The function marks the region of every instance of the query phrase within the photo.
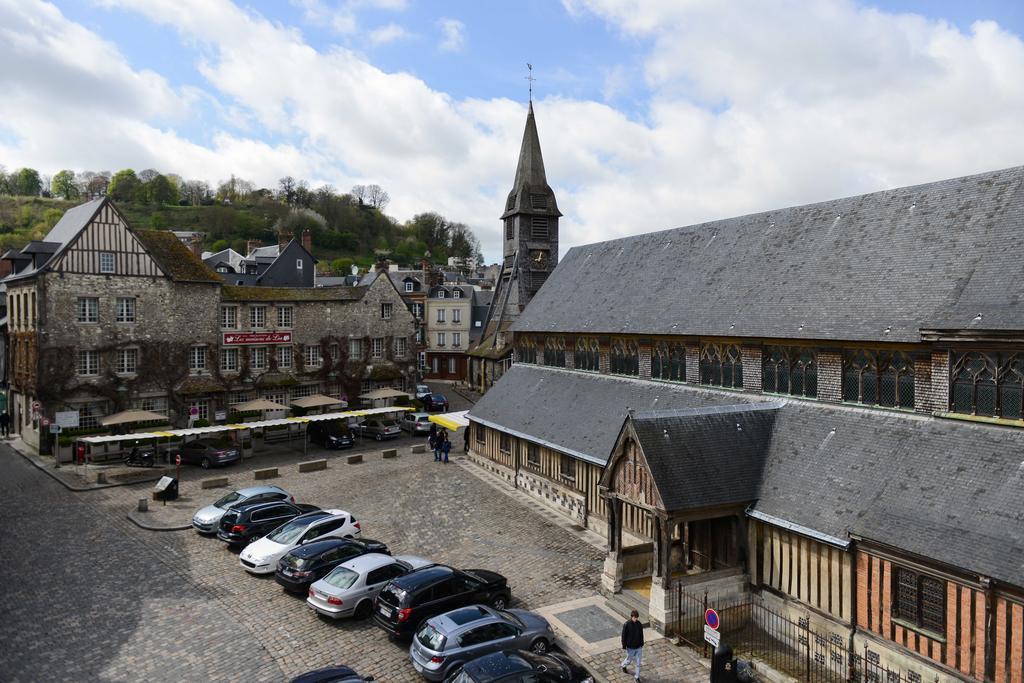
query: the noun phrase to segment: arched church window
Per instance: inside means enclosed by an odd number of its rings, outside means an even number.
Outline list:
[[[610,373],[615,374],[639,376],[639,349],[636,341],[617,339],[612,342],[610,354]]]
[[[799,347],[766,346],[764,350],[762,364],[762,387],[764,392],[813,397],[817,396],[817,375],[816,354],[813,349]]]
[[[733,388],[742,388],[743,384],[741,353],[740,348],[737,344],[714,343],[703,344],[700,353],[700,384]]]
[[[681,343],[660,342],[654,346],[652,354],[652,378],[674,381],[685,381],[685,346]]]

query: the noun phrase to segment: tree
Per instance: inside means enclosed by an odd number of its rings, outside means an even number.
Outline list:
[[[278,197],[279,201],[283,201],[287,204],[292,205],[295,200],[295,196],[296,182],[294,178],[290,176],[284,176],[279,181],[279,188]]]
[[[367,187],[367,203],[371,206],[379,211],[383,212],[390,201],[390,196],[385,190],[378,185],[373,184]]]
[[[149,168],[139,172],[137,176],[140,182],[144,183],[148,183],[152,181],[156,176],[160,175],[157,170]]]
[[[133,169],[122,169],[114,174],[110,181],[107,190],[110,197],[117,201],[131,201],[135,199],[136,193],[141,184]]]
[[[53,176],[51,183],[51,190],[55,196],[68,200],[73,200],[78,199],[81,193],[76,181],[75,174],[72,170],[62,170]]]
[[[358,201],[360,205],[367,203],[368,194],[368,188],[364,185],[354,185],[350,191],[350,194]]]
[[[177,204],[179,200],[179,195],[177,187],[165,176],[161,174],[158,174],[145,183],[145,194],[149,202],[160,205],[171,204]]]
[[[17,171],[16,194],[23,196],[39,196],[42,190],[42,180],[39,174],[35,169],[29,168],[23,168]]]
[[[211,201],[212,197],[211,191],[209,186],[205,181],[197,180],[189,180],[182,184],[180,195],[182,201],[189,205],[198,206]]]

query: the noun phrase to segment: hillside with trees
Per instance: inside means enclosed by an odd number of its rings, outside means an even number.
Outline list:
[[[127,168],[114,173],[64,170],[48,177],[29,167],[7,171],[0,165],[0,248],[17,248],[32,240],[41,240],[68,208],[94,197],[109,195],[134,227],[205,232],[204,250],[215,251],[230,247],[244,254],[249,239],[273,245],[282,231],[297,236],[308,229],[313,235],[314,254],[323,272],[347,273],[351,265],[368,266],[383,255],[403,265],[418,264],[422,258],[443,265],[449,256],[481,260],[479,241],[468,226],[432,212],[420,213],[402,224],[385,213],[391,197],[378,185],[357,185],[345,194],[328,185],[313,189],[306,181],[284,176],[274,188],[257,188],[254,183],[233,176],[213,187],[203,180],[190,180],[149,169],[138,172]]]

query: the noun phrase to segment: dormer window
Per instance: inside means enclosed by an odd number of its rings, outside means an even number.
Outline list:
[[[99,258],[100,272],[108,274],[115,272],[115,264],[114,253],[110,252],[100,252]]]
[[[414,291],[414,283],[410,281],[408,281],[404,283],[404,290],[406,293],[410,293]]]
[[[441,299],[445,298],[445,290],[438,290],[437,294],[437,298]]]
[[[461,297],[461,291],[456,289],[457,290],[453,290],[452,297],[456,299],[462,298]]]

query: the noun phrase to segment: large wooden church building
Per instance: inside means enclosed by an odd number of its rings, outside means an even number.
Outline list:
[[[639,578],[650,578],[650,620],[660,628],[674,621],[673,585],[742,592],[801,622],[842,634],[887,665],[910,673],[909,680],[1021,682],[1024,678],[1024,166],[922,185],[789,208],[571,248],[510,326],[515,361],[470,413],[472,459],[582,525],[607,534],[609,548],[601,583],[608,594]],[[509,213],[528,199],[510,197]]]

